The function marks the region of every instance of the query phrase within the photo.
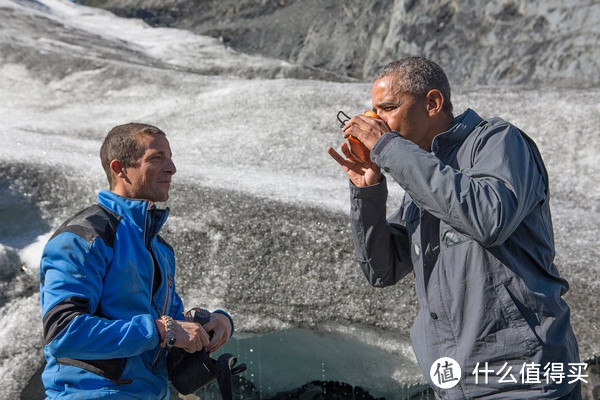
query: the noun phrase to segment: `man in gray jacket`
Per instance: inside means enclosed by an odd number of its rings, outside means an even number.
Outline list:
[[[408,57],[384,66],[377,76],[372,87],[372,108],[380,118],[359,115],[349,120],[343,127],[344,138],[354,137],[370,150],[370,161],[360,161],[346,143],[342,144],[343,157],[330,147],[327,152],[343,167],[350,179],[351,220],[356,256],[369,282],[376,287],[392,285],[413,271],[420,311],[411,331],[413,347],[422,371],[440,399],[492,398],[497,399],[580,399],[581,368],[576,339],[571,328],[569,307],[561,297],[569,288],[553,264],[554,252],[553,233],[549,205],[548,176],[536,145],[516,127],[499,118],[485,120],[471,109],[453,118],[449,83],[442,69],[432,61],[419,57]],[[387,182],[382,169],[405,190],[405,197],[398,210],[386,219]]]

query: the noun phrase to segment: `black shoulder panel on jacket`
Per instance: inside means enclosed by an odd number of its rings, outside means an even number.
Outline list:
[[[121,218],[119,215],[98,204],[95,204],[81,211],[61,225],[52,236],[51,239],[64,232],[71,232],[83,238],[91,244],[98,237],[103,239],[107,246],[113,247],[117,227]]]

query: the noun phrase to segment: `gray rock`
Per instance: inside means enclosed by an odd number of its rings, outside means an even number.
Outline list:
[[[600,39],[597,23],[600,18],[600,3],[592,0],[554,1],[499,0],[483,2],[476,0],[460,1],[442,0],[423,2],[411,0],[378,1],[296,0],[209,0],[201,2],[181,0],[148,1],[142,0],[79,0],[78,2],[103,7],[119,15],[143,19],[154,26],[167,26],[185,29],[201,34],[221,38],[226,45],[241,51],[261,54],[359,79],[370,79],[376,67],[405,55],[425,55],[444,66],[450,78],[466,85],[533,85],[547,84],[564,87],[586,87],[600,84],[599,64],[600,52],[597,44]]]

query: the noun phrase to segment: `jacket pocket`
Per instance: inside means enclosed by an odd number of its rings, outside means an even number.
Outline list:
[[[503,309],[502,316],[505,320],[504,322],[507,328],[507,342],[504,344],[508,346],[514,345],[517,349],[519,344],[524,345],[530,351],[534,352],[542,343],[519,307],[525,307],[510,290],[506,285],[500,284],[496,289],[496,293]]]
[[[126,365],[127,359],[123,358],[118,359],[96,360],[81,360],[69,358],[58,358],[57,362],[64,365],[77,367],[102,377],[110,380],[114,383],[119,385],[132,383],[132,379],[122,379],[122,375]]]

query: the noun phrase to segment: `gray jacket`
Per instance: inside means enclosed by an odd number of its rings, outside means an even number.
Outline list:
[[[372,149],[371,158],[406,191],[401,208],[386,219],[387,184],[385,180],[376,185],[362,188],[351,185],[351,221],[357,258],[369,282],[378,287],[392,285],[413,270],[420,310],[411,332],[413,347],[422,371],[440,398],[448,399],[485,398],[524,399],[558,398],[571,392],[577,383],[567,384],[570,364],[579,362],[577,343],[571,328],[569,307],[561,297],[568,289],[568,284],[559,274],[553,262],[554,244],[549,202],[547,173],[535,144],[514,126],[498,118],[485,121],[471,109],[455,119],[451,129],[435,137],[430,153],[394,132],[383,135]],[[451,389],[438,389],[430,376],[431,368],[440,357],[450,357],[460,365],[462,372],[459,383]],[[559,381],[561,367],[565,376],[560,384],[545,376],[545,372]],[[562,367],[548,363],[562,363]]]

